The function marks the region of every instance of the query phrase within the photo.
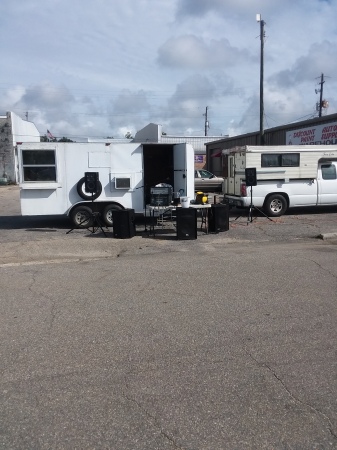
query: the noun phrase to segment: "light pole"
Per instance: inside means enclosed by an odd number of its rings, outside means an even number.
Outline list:
[[[264,112],[264,94],[263,90],[264,78],[264,39],[265,35],[264,28],[265,22],[261,19],[261,14],[257,14],[256,19],[260,24],[260,40],[261,44],[260,57],[260,145],[264,145],[264,124],[263,120]]]

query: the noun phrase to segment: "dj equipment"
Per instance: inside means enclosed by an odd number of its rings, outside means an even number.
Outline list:
[[[151,187],[150,190],[150,205],[153,206],[168,206],[171,204],[172,200],[172,188],[170,187]]]
[[[177,240],[190,240],[197,239],[197,209],[191,208],[177,208],[176,213],[176,218]]]
[[[215,232],[215,233],[229,230],[229,206],[225,204],[212,204],[210,210],[209,209],[208,226],[209,232]]]
[[[126,209],[122,210],[113,210],[112,212],[113,230],[113,234],[115,238],[123,239],[130,238],[134,237],[136,233],[134,221],[135,219],[135,214],[134,209]]]
[[[256,168],[246,168],[245,171],[246,186],[256,186],[257,184],[257,179]]]
[[[95,194],[99,189],[99,172],[85,172],[85,190],[88,194],[89,193]]]

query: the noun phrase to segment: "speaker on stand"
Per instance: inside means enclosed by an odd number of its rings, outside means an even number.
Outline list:
[[[85,172],[84,177],[79,180],[77,184],[77,191],[80,197],[85,200],[91,200],[92,205],[91,208],[84,205],[80,205],[73,210],[77,210],[77,213],[81,215],[82,214],[83,218],[80,223],[77,224],[78,227],[88,228],[91,233],[95,233],[99,228],[103,233],[107,238],[107,236],[103,228],[104,225],[101,220],[101,215],[99,211],[95,210],[94,205],[94,200],[98,198],[102,191],[102,186],[99,180],[99,172]],[[89,226],[85,226],[86,223],[92,223],[92,231]],[[72,227],[66,234],[67,234],[74,230]],[[82,190],[84,185],[84,191]],[[83,208],[81,212],[81,207]]]
[[[246,186],[250,187],[258,185],[257,184],[257,177],[256,168],[246,168],[245,170],[245,174]]]
[[[190,240],[197,239],[197,209],[191,208],[176,208],[176,224],[177,240]]]
[[[85,181],[84,179],[85,187],[85,191],[89,193],[94,194],[99,191],[99,172],[85,172]]]
[[[247,224],[248,226],[248,223],[253,221],[253,218],[252,213],[255,209],[271,221],[274,221],[268,217],[263,211],[253,205],[253,186],[257,186],[257,177],[256,168],[246,168],[245,171],[246,186],[251,188],[250,190],[251,194],[251,198],[249,210],[248,215]]]

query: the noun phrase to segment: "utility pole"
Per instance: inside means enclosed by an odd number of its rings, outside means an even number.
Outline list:
[[[260,24],[260,40],[261,44],[260,51],[260,145],[264,145],[264,124],[263,120],[264,116],[264,93],[263,89],[264,79],[264,41],[265,35],[264,28],[265,22],[261,19],[261,14],[257,14],[256,19]]]
[[[205,117],[205,136],[207,136],[209,126],[208,117],[208,106],[206,106],[206,109],[205,114],[203,114]]]
[[[319,91],[320,93],[319,110],[319,117],[323,116],[322,115],[323,99],[323,84],[325,83],[324,79],[324,75],[322,72],[321,77],[320,86],[321,86]]]

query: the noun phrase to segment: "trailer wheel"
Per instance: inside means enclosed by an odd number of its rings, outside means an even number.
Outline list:
[[[100,181],[98,179],[97,183],[97,187],[98,187],[97,191],[92,194],[92,193],[86,191],[85,188],[85,177],[83,177],[78,181],[77,186],[77,191],[80,197],[85,200],[94,200],[98,198],[101,195],[102,191],[102,185]]]
[[[286,211],[288,207],[286,199],[282,195],[278,194],[272,194],[265,200],[264,207],[266,214],[269,216],[277,217],[283,215]]]
[[[113,211],[120,210],[124,209],[120,206],[115,204],[109,204],[104,208],[103,215],[103,220],[107,227],[112,227],[113,225]]]
[[[83,205],[84,206],[78,206],[73,209],[70,214],[70,218],[75,228],[88,228],[92,226],[93,226],[93,216],[91,208]]]

